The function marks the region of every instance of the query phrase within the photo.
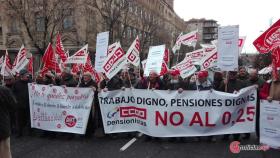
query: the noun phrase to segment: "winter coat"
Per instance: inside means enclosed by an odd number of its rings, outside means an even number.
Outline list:
[[[0,141],[5,139],[9,137],[11,135],[10,124],[11,122],[10,117],[10,113],[14,111],[16,107],[16,100],[12,93],[8,88],[1,86],[0,87],[0,124]]]
[[[17,109],[28,109],[29,107],[29,100],[28,85],[28,81],[27,81],[20,80],[16,81],[13,87],[13,93],[16,98],[17,102]]]

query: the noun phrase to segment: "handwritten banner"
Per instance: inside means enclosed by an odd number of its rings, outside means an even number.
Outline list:
[[[94,93],[91,88],[65,88],[58,86],[54,86],[34,84],[29,83],[28,86],[29,93],[30,109],[31,127],[50,131],[63,132],[75,133],[80,134],[84,134],[86,130],[87,125],[90,111],[92,104]]]

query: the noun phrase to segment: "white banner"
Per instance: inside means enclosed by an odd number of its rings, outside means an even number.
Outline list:
[[[279,101],[272,101],[271,103],[266,100],[261,100],[260,111],[260,143],[261,143],[265,144],[273,148],[280,149],[280,106]]]
[[[103,70],[103,71],[110,80],[113,76],[114,76],[127,64],[126,55],[126,54],[121,47],[120,43],[117,43],[116,47],[113,49],[112,53],[109,54],[104,62],[102,66]]]
[[[238,45],[239,35],[239,28],[240,27],[237,25],[232,26],[218,27],[218,57],[217,64],[219,68],[223,71],[236,71],[238,68],[238,61],[239,49]]]
[[[255,131],[255,115],[256,93],[255,87],[248,87],[235,94],[226,93],[215,91],[185,91],[179,94],[178,91],[148,90],[133,89],[119,90],[99,93],[99,99],[105,132],[106,133],[130,132],[135,131],[141,132],[147,135],[158,137],[174,137],[197,136],[203,136],[227,134],[238,133],[249,133]]]
[[[54,86],[50,87],[49,85],[42,85],[29,83],[28,86],[29,93],[30,109],[31,127],[50,131],[65,132],[71,133],[84,134],[86,130],[89,115],[92,104],[94,93],[91,88],[65,88],[58,86]]]
[[[144,76],[149,76],[149,75],[151,71],[155,72],[159,75],[161,71],[162,64],[163,58],[164,57],[165,45],[160,45],[158,46],[151,46],[149,49],[149,51],[146,65],[144,71]]]
[[[103,72],[103,70],[102,66],[107,56],[107,51],[109,40],[109,32],[102,32],[97,34],[96,47],[95,66],[95,70],[98,72]]]

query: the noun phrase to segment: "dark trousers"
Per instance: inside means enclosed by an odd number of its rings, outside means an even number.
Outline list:
[[[21,108],[23,109],[18,109],[15,114],[16,122],[16,129],[17,135],[23,135],[23,132],[25,128],[27,129],[29,134],[31,134],[31,130],[30,117],[30,112],[28,108]]]

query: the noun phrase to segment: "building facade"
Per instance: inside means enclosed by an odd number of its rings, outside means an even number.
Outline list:
[[[43,1],[38,0],[38,4],[28,4],[22,8],[30,8],[23,14],[27,14],[24,20],[15,10],[6,3],[6,0],[1,0],[0,11],[0,53],[3,54],[6,49],[10,52],[11,59],[23,43],[28,51],[34,54],[41,52],[36,56],[37,66],[40,65],[40,57],[48,42],[55,43],[55,34],[59,31],[62,36],[62,42],[66,50],[70,50],[70,54],[74,52],[88,42],[90,51],[94,57],[97,33],[108,30],[107,20],[111,17],[107,13],[103,14],[95,6],[88,3],[95,0],[67,0],[64,5],[60,0]],[[138,35],[143,44],[143,54],[147,53],[147,50],[150,45],[165,44],[169,47],[172,47],[178,34],[185,29],[185,22],[175,13],[173,8],[174,0],[114,0],[110,6],[112,11],[121,4],[127,4],[127,8],[123,6],[121,14],[122,18],[117,19],[117,24],[113,26],[112,43],[120,39],[125,51]],[[101,8],[107,1],[100,0],[96,0]],[[49,14],[47,19],[46,21],[46,14]],[[56,18],[51,19],[51,15]],[[59,22],[59,17],[63,18]],[[127,17],[128,21],[123,17]],[[27,21],[27,24],[22,21]],[[27,2],[30,0],[24,0]],[[40,51],[38,48],[42,48]],[[124,14],[127,16],[122,16]]]
[[[187,30],[191,31],[196,30],[198,30],[199,34],[199,42],[202,43],[209,43],[213,40],[217,39],[218,37],[218,25],[216,20],[209,20],[202,18],[204,19],[190,19],[189,21],[185,21],[186,29]]]

